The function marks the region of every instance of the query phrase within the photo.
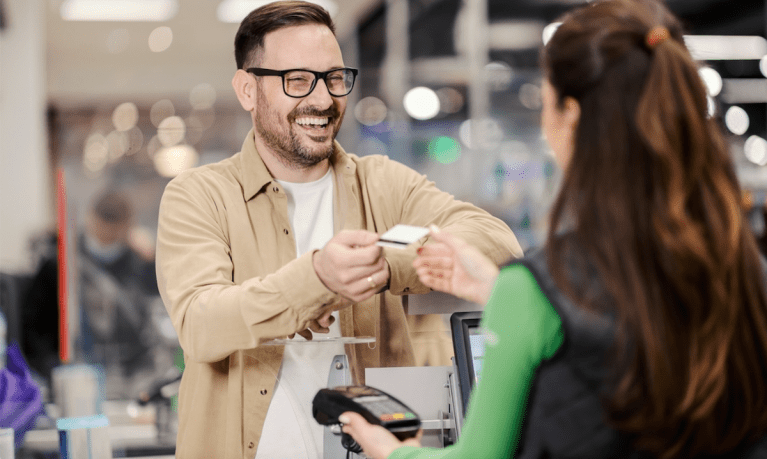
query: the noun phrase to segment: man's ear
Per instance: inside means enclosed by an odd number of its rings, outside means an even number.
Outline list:
[[[232,84],[236,95],[243,109],[250,112],[254,110],[257,92],[258,88],[254,78],[243,69],[238,69],[233,77]]]

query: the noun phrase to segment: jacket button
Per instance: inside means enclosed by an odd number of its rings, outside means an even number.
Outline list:
[[[260,389],[260,393],[261,395],[265,395],[267,394],[267,390],[266,389],[262,389],[261,391]]]
[[[273,191],[276,192],[280,191],[279,190],[279,188],[275,186],[274,188],[273,186]]]
[[[248,448],[251,449],[253,449],[255,445],[254,442],[249,442],[248,444]]]
[[[288,229],[283,229],[284,233],[284,234],[288,235],[289,233]]]

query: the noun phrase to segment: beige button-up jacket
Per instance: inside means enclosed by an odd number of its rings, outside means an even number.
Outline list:
[[[285,336],[304,329],[324,304],[340,303],[340,297],[327,289],[315,274],[310,252],[296,259],[295,244],[288,215],[286,195],[257,154],[252,130],[243,144],[242,151],[225,160],[181,173],[166,186],[160,206],[157,245],[157,273],[160,292],[184,350],[185,368],[179,395],[179,428],[176,451],[177,459],[254,459],[283,354],[283,346],[258,346],[262,341]],[[359,157],[347,153],[336,143],[337,152],[331,159],[335,184],[334,219],[336,232],[345,229],[366,229],[380,234],[398,223],[423,226],[434,224],[466,239],[500,264],[523,253],[514,235],[500,220],[437,189],[426,177],[382,155]],[[340,311],[340,326],[343,336],[375,336],[377,343],[345,346],[355,381],[363,384],[365,367],[413,365],[413,354],[401,295],[428,292],[412,268],[416,247],[383,250],[391,271],[390,290]]]

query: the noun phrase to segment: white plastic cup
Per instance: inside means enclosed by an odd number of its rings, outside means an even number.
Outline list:
[[[0,459],[14,459],[15,453],[14,433],[14,429],[10,428],[0,428]]]
[[[102,380],[96,367],[83,364],[69,364],[54,368],[52,372],[52,382],[54,401],[61,413],[61,417],[75,417],[94,416],[101,413],[101,404],[104,392]]]

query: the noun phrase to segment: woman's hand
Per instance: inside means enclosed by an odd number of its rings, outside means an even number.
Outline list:
[[[425,245],[418,249],[418,256],[413,264],[420,279],[426,286],[483,305],[488,301],[499,272],[498,267],[489,259],[476,249],[458,237],[442,231],[432,225],[430,235],[433,242]]]
[[[423,434],[422,430],[419,431],[415,438],[408,439],[403,442],[396,438],[391,432],[380,426],[369,424],[360,414],[353,412],[345,412],[338,418],[343,424],[342,431],[352,436],[362,448],[365,454],[374,459],[385,459],[396,449],[403,446],[410,446],[421,447],[420,441]]]

